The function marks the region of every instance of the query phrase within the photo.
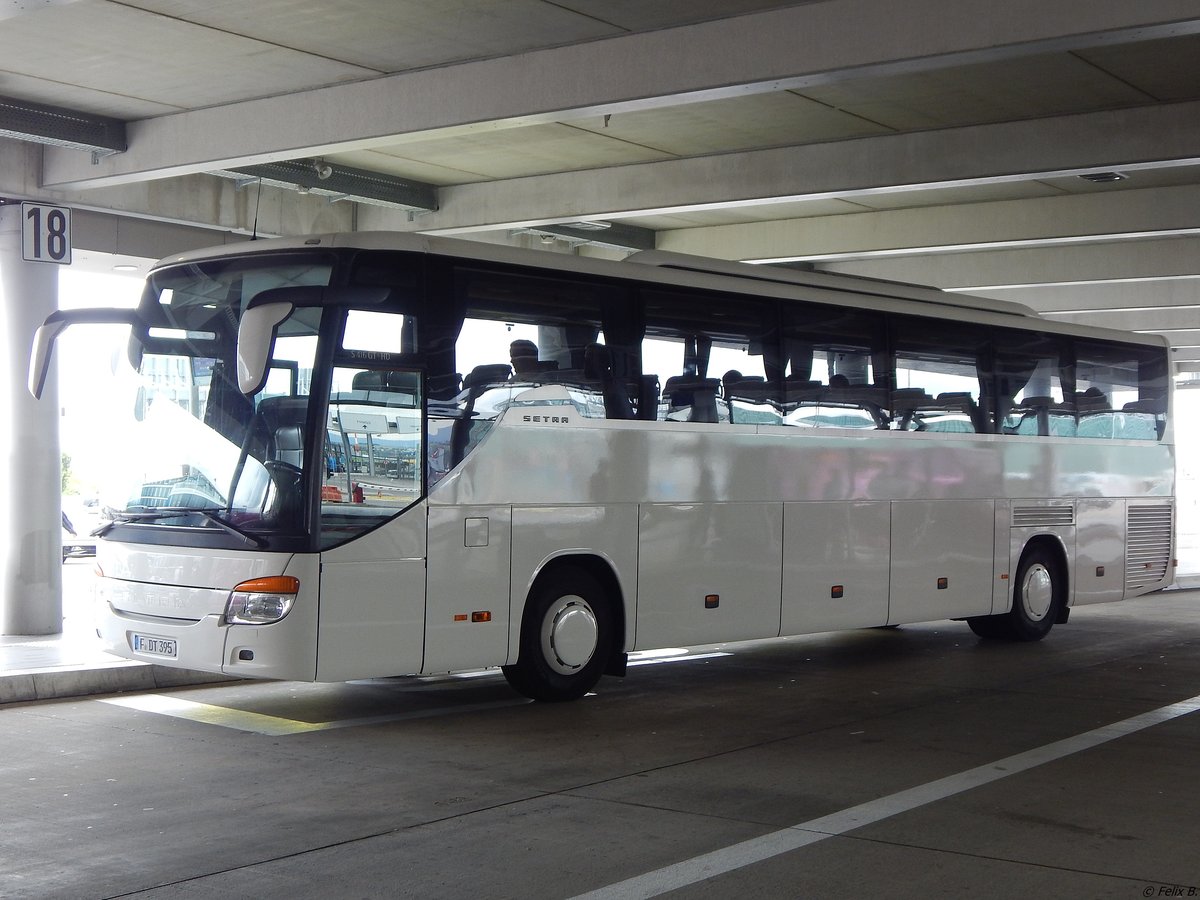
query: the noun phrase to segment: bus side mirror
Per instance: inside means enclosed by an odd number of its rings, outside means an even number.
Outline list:
[[[54,312],[36,330],[31,350],[27,383],[28,389],[35,399],[40,399],[44,389],[54,344],[61,332],[73,324],[127,324],[133,328],[136,335],[145,333],[147,327],[136,310],[128,309],[80,309]],[[131,342],[130,357],[133,362],[135,357],[134,342],[137,346],[136,354],[140,355],[141,341]]]
[[[45,384],[54,343],[57,337],[67,326],[65,321],[51,322],[49,319],[36,329],[30,357],[27,388],[34,398],[40,400]]]
[[[255,393],[262,387],[267,375],[267,365],[278,326],[290,316],[295,308],[293,303],[286,301],[277,301],[252,306],[244,312],[239,325],[237,344],[237,371],[238,385],[243,394],[250,395]]]

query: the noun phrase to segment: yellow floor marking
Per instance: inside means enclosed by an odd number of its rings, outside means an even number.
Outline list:
[[[331,723],[311,723],[207,704],[159,694],[142,694],[103,699],[99,701],[111,705],[259,734],[275,736],[303,733],[328,728]]]
[[[419,710],[402,713],[313,723],[196,702],[160,694],[140,694],[102,699],[96,701],[115,706],[268,736],[282,736],[368,725],[427,718],[460,713],[469,713],[527,704],[533,702],[516,696],[512,700]]]
[[[367,725],[428,718],[459,713],[468,713],[528,704],[533,702],[517,696],[510,700],[426,709],[394,714],[321,722],[307,722],[194,701],[162,694],[133,694],[96,700],[109,705],[267,736],[283,736]],[[628,666],[651,665],[700,660],[733,655],[727,652],[689,654],[682,651],[661,657],[640,658],[635,654]],[[488,672],[470,674],[492,674]]]

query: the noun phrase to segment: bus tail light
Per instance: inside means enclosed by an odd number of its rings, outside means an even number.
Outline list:
[[[291,576],[271,576],[242,582],[233,588],[226,606],[224,621],[228,624],[267,624],[279,621],[286,616],[292,607],[299,589],[299,580]]]

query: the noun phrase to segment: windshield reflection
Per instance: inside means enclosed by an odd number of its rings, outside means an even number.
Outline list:
[[[300,534],[304,528],[304,437],[308,413],[310,383],[322,313],[320,309],[301,310],[278,328],[263,390],[250,397],[240,392],[234,375],[238,317],[257,293],[283,286],[328,284],[331,268],[329,261],[306,258],[293,261],[225,260],[167,269],[152,274],[138,313],[151,325],[139,344],[136,395],[127,428],[114,421],[112,438],[123,450],[104,486],[103,500],[118,524],[135,523],[206,528],[256,543],[262,540],[249,532]]]

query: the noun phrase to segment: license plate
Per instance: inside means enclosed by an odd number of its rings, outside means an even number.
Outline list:
[[[140,653],[167,658],[177,658],[177,640],[169,639],[136,633],[132,633],[131,637],[133,650]]]

